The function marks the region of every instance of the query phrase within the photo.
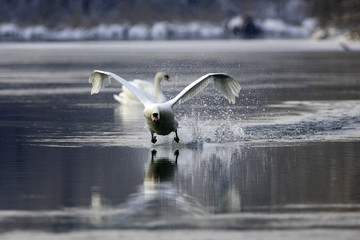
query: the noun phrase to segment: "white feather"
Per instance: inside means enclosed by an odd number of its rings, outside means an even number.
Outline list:
[[[235,103],[235,99],[238,95],[241,88],[240,84],[234,79],[230,76],[223,73],[210,73],[201,77],[189,85],[184,89],[174,98],[168,101],[167,104],[170,104],[172,106],[176,104],[177,102],[182,103],[197,95],[201,91],[205,88],[208,84],[213,83],[214,88],[221,92],[226,99],[231,103]]]
[[[111,83],[110,78],[112,78],[116,80],[130,90],[140,101],[144,106],[147,104],[151,103],[151,102],[141,91],[124,79],[113,73],[104,71],[96,70],[94,70],[89,79],[89,83],[92,83],[93,88],[92,86],[91,94],[95,94],[99,92],[102,88],[110,84]]]
[[[163,72],[159,72],[155,75],[153,83],[146,81],[138,79],[128,82],[133,85],[138,89],[141,90],[144,95],[150,100],[154,102],[164,102],[167,100],[166,98],[162,93],[160,84],[163,79],[170,81],[169,78],[164,78],[167,74]],[[124,86],[122,86],[122,92],[119,93],[114,95],[115,100],[124,105],[132,105],[141,104],[134,94]]]
[[[94,71],[89,78],[89,83],[92,83],[91,95],[96,94],[103,88],[106,86],[111,84],[111,81],[108,75],[104,74],[103,74],[100,72]]]
[[[206,87],[208,84],[213,83],[214,87],[223,94],[224,97],[232,103],[235,103],[235,99],[238,95],[241,88],[239,83],[230,76],[223,73],[210,73],[201,77],[189,85],[184,89],[174,98],[164,103],[159,103],[149,100],[142,91],[138,89],[127,81],[113,73],[103,71],[95,70],[91,75],[88,82],[93,84],[91,94],[97,93],[108,84],[110,84],[110,77],[116,80],[132,92],[140,101],[144,106],[144,116],[147,121],[147,125],[152,135],[152,142],[156,143],[156,137],[154,137],[154,133],[161,135],[167,135],[174,131],[176,135],[175,141],[179,141],[177,134],[178,123],[173,112],[173,107],[176,103],[185,101],[193,97]],[[158,120],[152,120],[155,113]]]

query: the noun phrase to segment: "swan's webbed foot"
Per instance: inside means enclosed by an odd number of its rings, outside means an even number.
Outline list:
[[[179,139],[180,140],[177,134],[177,131],[175,131],[175,135],[176,135],[174,138],[175,142],[179,143]]]
[[[151,133],[152,137],[151,141],[154,145],[157,141],[156,136],[155,137],[153,133]]]

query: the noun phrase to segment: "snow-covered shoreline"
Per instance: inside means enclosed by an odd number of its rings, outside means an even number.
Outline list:
[[[241,16],[237,16],[224,23],[215,24],[204,22],[176,23],[164,22],[157,22],[153,24],[138,24],[132,25],[127,23],[121,24],[112,24],[108,25],[102,24],[91,28],[75,27],[48,28],[48,27],[41,25],[22,27],[13,23],[4,23],[0,24],[0,41],[75,41],[98,40],[182,40],[215,39],[244,38],[244,35],[238,33],[237,30],[243,28],[244,22]],[[291,39],[305,39],[310,37],[316,27],[316,21],[312,19],[306,19],[299,25],[290,25],[279,19],[273,19],[269,18],[263,20],[255,19],[254,24],[261,32],[254,38],[261,39],[278,39],[282,38]]]

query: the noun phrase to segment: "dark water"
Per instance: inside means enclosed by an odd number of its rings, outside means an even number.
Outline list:
[[[181,229],[256,230],[359,229],[360,191],[360,68],[360,56],[359,52],[323,51],[289,51],[271,52],[259,44],[263,51],[246,51],[232,42],[232,48],[213,52],[227,42],[215,42],[206,48],[197,49],[190,43],[180,50],[178,42],[145,47],[143,43],[27,44],[9,44],[0,46],[0,160],[0,232],[5,233],[15,230],[21,231],[9,236],[14,238],[24,230],[55,232],[102,229]],[[180,122],[179,136],[181,144],[174,143],[171,137],[158,137],[159,142],[153,146],[139,109],[119,106],[111,96],[120,90],[115,84],[98,95],[91,96],[87,78],[93,69],[109,70],[129,80],[136,78],[152,80],[155,71],[167,71],[172,79],[172,83],[163,83],[163,91],[170,98],[192,81],[208,72],[226,72],[238,79],[242,87],[237,104],[230,105],[210,88],[197,98],[176,108]]]

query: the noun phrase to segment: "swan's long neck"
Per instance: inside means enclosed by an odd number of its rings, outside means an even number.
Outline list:
[[[161,77],[155,76],[154,80],[155,96],[158,101],[161,101],[161,88],[160,84],[162,79]]]

